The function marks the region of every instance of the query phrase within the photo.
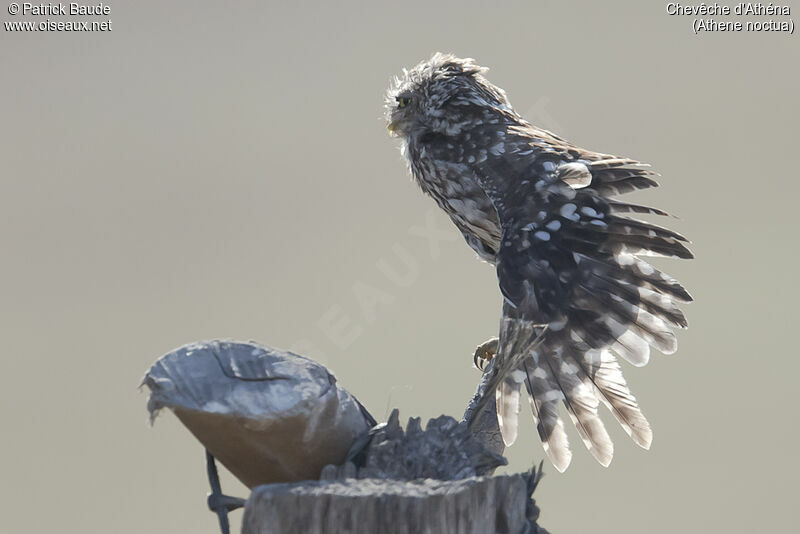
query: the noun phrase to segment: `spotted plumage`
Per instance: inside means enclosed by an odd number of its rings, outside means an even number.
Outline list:
[[[516,437],[521,387],[525,386],[538,431],[548,455],[560,472],[567,468],[571,455],[558,406],[562,402],[586,446],[602,465],[610,464],[614,448],[598,415],[598,403],[603,402],[638,445],[649,448],[653,434],[624,380],[616,355],[639,367],[648,362],[650,345],[667,354],[677,350],[673,329],[688,326],[676,303],[692,300],[680,284],[637,256],[650,255],[691,258],[685,238],[671,230],[622,215],[628,213],[666,215],[664,211],[615,200],[613,196],[657,186],[649,167],[634,160],[585,150],[547,131],[536,128],[514,111],[503,90],[491,84],[472,60],[439,53],[405,73],[390,88],[387,99],[388,130],[403,140],[402,148],[416,182],[448,214],[480,258],[495,265],[504,303],[492,381],[503,438],[509,445]]]

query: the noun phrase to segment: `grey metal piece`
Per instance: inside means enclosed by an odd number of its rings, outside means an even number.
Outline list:
[[[208,509],[217,514],[222,534],[230,534],[230,528],[228,514],[231,511],[244,507],[246,500],[226,495],[222,493],[221,486],[215,460],[212,454],[206,450],[206,464],[209,481],[212,490],[207,499]]]
[[[253,342],[211,341],[186,345],[161,357],[145,375],[143,382],[150,390],[148,409],[153,420],[161,408],[170,408],[208,450],[217,459],[248,487],[269,483],[316,479],[325,465],[342,463],[356,437],[366,432],[374,420],[351,394],[337,386],[334,376],[323,366],[309,359],[292,353],[264,347]]]

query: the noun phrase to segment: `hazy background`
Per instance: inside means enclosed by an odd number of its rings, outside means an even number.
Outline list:
[[[219,337],[256,340],[279,347],[296,348],[328,365],[380,420],[395,406],[406,416],[460,415],[479,377],[470,362],[474,346],[496,332],[500,304],[493,269],[477,260],[451,224],[413,184],[381,118],[383,93],[391,76],[439,50],[477,58],[522,114],[581,145],[650,162],[663,174],[662,188],[637,197],[681,216],[670,225],[692,237],[697,260],[657,262],[689,287],[697,301],[686,308],[691,324],[676,356],[656,356],[645,369],[624,369],[656,432],[651,452],[640,451],[608,416],[617,455],[608,470],[595,463],[570,428],[575,460],[563,476],[547,464],[537,498],[543,510],[541,524],[555,533],[786,532],[795,514],[798,473],[796,291],[800,40],[786,33],[691,34],[691,17],[669,17],[664,2],[607,2],[574,6],[554,2],[468,3],[392,2],[291,7],[263,2],[112,2],[112,24],[111,33],[0,33],[0,247],[0,327],[3,343],[0,377],[0,532],[219,532],[214,516],[205,509],[206,482],[202,448],[170,413],[148,428],[140,377],[158,356],[186,342]],[[509,454],[511,471],[522,471],[544,457],[532,424],[527,421]],[[354,295],[367,286],[382,292],[382,303],[365,311]],[[226,475],[224,490],[245,496],[245,489]],[[347,321],[344,335],[331,334],[325,323]],[[10,17],[4,0],[0,20],[43,20],[48,17]],[[393,281],[385,275],[387,265],[408,276]],[[426,224],[444,238],[427,240]]]

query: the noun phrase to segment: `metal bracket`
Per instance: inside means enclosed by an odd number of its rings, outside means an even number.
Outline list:
[[[243,499],[222,494],[218,472],[214,456],[206,449],[206,462],[207,472],[212,492],[208,494],[207,503],[209,510],[216,513],[219,520],[220,527],[222,534],[230,534],[230,527],[228,517],[228,513],[233,510],[244,507],[246,501]]]

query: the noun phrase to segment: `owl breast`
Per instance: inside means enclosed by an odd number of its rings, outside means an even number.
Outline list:
[[[431,196],[448,215],[462,233],[469,246],[485,261],[493,263],[500,243],[501,230],[495,208],[473,176],[470,168],[465,164],[431,158],[411,142],[406,152],[410,168],[415,179],[424,192]]]

